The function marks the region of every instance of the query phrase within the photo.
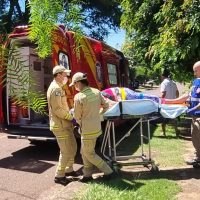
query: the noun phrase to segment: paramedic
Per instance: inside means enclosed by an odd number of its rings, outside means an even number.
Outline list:
[[[69,76],[71,71],[62,66],[58,65],[53,68],[53,73],[54,79],[51,83],[48,89],[47,94],[48,105],[49,111],[50,129],[56,137],[57,142],[60,149],[60,153],[58,165],[56,170],[54,182],[65,185],[69,182],[65,176],[73,176],[76,174],[73,170],[74,158],[76,154],[77,150],[77,144],[75,138],[73,134],[73,117],[69,113],[69,108],[67,102],[67,98],[65,94],[65,90],[62,87],[66,84],[68,80],[67,76]]]
[[[102,106],[102,113],[106,111],[109,106],[107,102],[101,94],[99,90],[94,88],[89,87],[89,84],[87,79],[87,75],[80,72],[76,72],[72,78],[72,82],[69,86],[74,85],[76,90],[80,93],[75,95],[74,100],[74,117],[80,126],[81,138],[81,151],[83,162],[84,167],[83,168],[83,178],[79,181],[84,182],[91,181],[92,179],[93,167],[95,166],[101,170],[104,174],[104,179],[109,179],[114,175],[113,171],[102,158],[97,155],[95,151],[95,147],[97,138],[102,134],[101,126],[100,113],[100,106]]]
[[[161,75],[161,79],[162,81],[160,89],[161,93],[161,98],[172,99],[178,98],[179,96],[179,92],[176,83],[170,78],[170,74],[169,70],[165,69],[164,69]],[[166,136],[166,124],[168,121],[168,119],[164,118],[162,124],[161,124],[163,136]],[[179,132],[177,126],[177,119],[174,119],[173,122],[176,134],[177,137],[179,134]]]
[[[190,160],[186,161],[187,164],[191,164],[192,165],[196,163],[200,162],[200,102],[200,60],[193,65],[194,76],[195,74],[196,78],[193,82],[191,92],[189,92],[176,99],[172,100],[168,99],[165,100],[166,103],[184,103],[189,100],[190,106],[188,110],[188,114],[190,114],[194,117],[192,117],[191,130],[192,142],[195,149],[195,157]]]

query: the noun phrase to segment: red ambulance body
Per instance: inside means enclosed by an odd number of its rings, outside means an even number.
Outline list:
[[[28,26],[17,26],[10,35],[6,45],[8,48],[17,42],[19,51],[21,56],[29,67],[30,72],[34,75],[37,85],[35,89],[44,93],[45,95],[49,85],[53,79],[52,72],[52,68],[57,65],[62,65],[71,70],[72,71],[71,75],[79,71],[87,73],[90,85],[101,90],[111,87],[121,86],[128,87],[128,63],[122,52],[119,51],[111,47],[100,41],[87,37],[83,37],[79,42],[81,47],[77,48],[74,37],[74,32],[65,31],[63,26],[59,26],[53,33],[52,46],[52,55],[44,59],[40,58],[35,51],[36,45],[29,40],[28,35]],[[28,108],[22,108],[13,102],[9,94],[9,85],[6,86],[0,85],[0,123],[7,126],[8,132],[12,137],[34,139],[34,138],[45,139],[49,139],[53,138],[53,134],[49,130],[49,125],[48,116],[41,115]],[[74,88],[66,86],[66,92],[68,96],[68,102],[71,108],[73,105],[73,97],[75,93]]]

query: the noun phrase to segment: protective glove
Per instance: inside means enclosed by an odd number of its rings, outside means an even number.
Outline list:
[[[74,127],[75,126],[79,126],[78,123],[77,123],[75,118],[74,117],[71,121]]]
[[[161,104],[165,104],[166,102],[165,98],[161,98]]]
[[[196,107],[195,107],[188,109],[186,112],[187,114],[192,115],[195,113],[196,109]]]
[[[73,117],[74,113],[74,108],[73,108],[69,110],[69,115],[70,113]]]

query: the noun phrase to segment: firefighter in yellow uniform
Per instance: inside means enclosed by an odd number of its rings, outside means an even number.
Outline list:
[[[109,108],[109,104],[103,97],[98,89],[93,88],[89,87],[89,84],[87,79],[87,75],[80,72],[76,72],[72,78],[72,82],[69,86],[74,85],[76,90],[80,92],[74,96],[74,117],[79,125],[81,133],[81,152],[84,166],[83,171],[83,178],[79,181],[86,182],[92,180],[93,167],[95,166],[101,170],[104,174],[104,179],[109,179],[113,176],[113,171],[105,161],[100,157],[96,154],[95,149],[96,141],[98,137],[102,134],[101,126],[100,113],[100,107],[102,106],[104,112]]]
[[[73,170],[74,158],[76,154],[77,150],[77,145],[76,140],[73,133],[73,117],[69,113],[69,108],[67,102],[67,98],[64,89],[63,91],[63,86],[65,86],[68,80],[67,76],[69,76],[71,71],[62,66],[55,66],[53,69],[53,73],[54,79],[51,83],[48,89],[47,94],[48,105],[49,111],[50,129],[56,137],[58,145],[60,149],[60,153],[58,165],[56,170],[54,182],[65,185],[69,182],[65,176],[70,175],[74,175],[75,173]]]

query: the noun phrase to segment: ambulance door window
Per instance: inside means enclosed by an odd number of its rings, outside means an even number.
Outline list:
[[[102,68],[100,62],[96,62],[96,75],[97,79],[101,84],[103,81]]]
[[[43,60],[38,57],[39,56],[34,55],[30,55],[30,68],[33,80],[34,80],[34,84],[32,85],[32,89],[36,91],[44,92],[44,75]]]
[[[68,55],[63,52],[59,52],[59,65],[61,65],[65,67],[66,69],[70,69],[69,66],[69,60]]]
[[[113,64],[108,63],[107,66],[108,71],[108,75],[109,81],[111,85],[117,85],[117,66]]]

